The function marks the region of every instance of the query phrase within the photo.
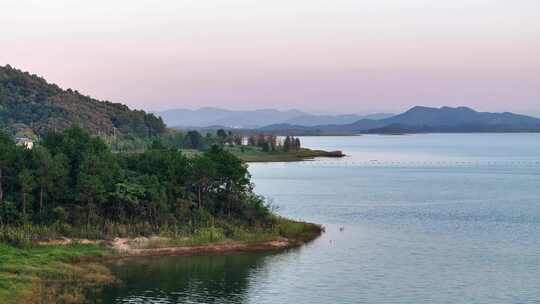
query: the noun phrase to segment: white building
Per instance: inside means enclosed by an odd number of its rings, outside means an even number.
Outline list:
[[[16,138],[16,143],[18,146],[22,146],[28,149],[32,149],[34,144],[32,139],[25,137],[20,137]]]

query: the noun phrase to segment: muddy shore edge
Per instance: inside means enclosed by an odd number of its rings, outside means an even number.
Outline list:
[[[156,236],[152,237],[118,238],[111,240],[93,240],[64,238],[40,242],[29,248],[2,247],[6,252],[8,260],[20,262],[22,269],[28,278],[26,282],[14,284],[12,288],[0,292],[0,302],[8,304],[32,304],[87,303],[89,299],[99,298],[102,289],[122,283],[107,267],[107,263],[117,260],[150,257],[156,258],[169,256],[225,255],[246,252],[279,252],[299,247],[316,239],[324,233],[324,227],[314,224],[301,222],[305,228],[301,233],[278,235],[261,240],[238,240],[228,239],[201,244],[177,245],[170,239]],[[13,271],[1,273],[4,277],[4,284],[13,282]]]

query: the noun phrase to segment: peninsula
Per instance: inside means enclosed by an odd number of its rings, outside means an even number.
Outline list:
[[[93,99],[72,90],[63,90],[39,77],[6,66],[0,68],[0,207],[0,303],[82,303],[105,286],[117,281],[100,261],[119,257],[261,250],[280,250],[300,245],[317,237],[324,230],[318,225],[294,221],[277,216],[263,197],[254,194],[246,163],[232,153],[244,145],[229,144],[230,134],[217,133],[204,136],[195,131],[183,133],[167,129],[160,119],[151,114],[131,110],[125,106]],[[301,153],[299,140],[287,138],[283,146],[283,153]],[[260,142],[261,146],[244,148],[266,150],[269,146]],[[194,153],[184,152],[185,147],[194,149]]]

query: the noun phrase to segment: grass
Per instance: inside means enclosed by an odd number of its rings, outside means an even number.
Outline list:
[[[0,227],[0,282],[0,304],[17,304],[82,303],[91,298],[107,285],[117,283],[115,278],[106,267],[98,263],[87,262],[114,254],[106,245],[72,243],[68,245],[36,245],[36,240],[51,237],[58,236],[58,231],[52,228],[48,230],[42,227],[33,227],[29,225],[16,228]],[[169,229],[157,236],[146,238],[135,238],[130,241],[132,248],[151,248],[193,246],[233,241],[252,243],[268,241],[280,237],[286,237],[295,244],[313,239],[322,232],[322,227],[314,224],[298,222],[275,216],[272,220],[272,225],[264,228],[220,223],[215,223],[220,227],[205,227],[196,229],[194,233],[187,234]],[[11,244],[5,242],[10,240]]]
[[[294,221],[284,218],[276,217],[272,226],[265,228],[253,228],[242,226],[227,227],[226,229],[215,227],[201,228],[196,230],[195,233],[187,235],[179,234],[164,233],[158,236],[147,238],[138,238],[132,239],[129,243],[133,248],[144,249],[170,247],[199,246],[209,244],[220,243],[232,241],[248,243],[252,243],[263,242],[275,239],[279,237],[284,237],[294,242],[305,242],[313,239],[322,232],[322,227],[315,224]]]
[[[264,152],[261,147],[245,146],[225,146],[225,150],[230,152],[245,162],[287,162],[298,161],[320,157],[343,157],[344,155],[339,151],[331,151],[315,150],[303,148],[297,151],[274,151]],[[181,149],[182,153],[188,157],[192,157],[200,154],[203,152],[191,149]]]
[[[181,149],[179,150],[183,153],[182,154],[189,158],[190,157],[191,157],[202,154],[202,152],[198,150],[194,149]]]
[[[297,151],[276,151],[264,152],[260,147],[242,146],[240,147],[237,146],[229,147],[225,149],[246,162],[285,162],[298,161],[315,158],[316,157],[342,157],[341,152],[337,151],[332,152],[320,150],[314,150],[303,148]]]
[[[89,292],[94,292],[105,285],[116,282],[114,278],[105,267],[94,263],[74,263],[84,258],[103,256],[108,253],[107,249],[101,246],[76,244],[60,246],[40,246],[21,248],[0,243],[0,304],[37,303],[45,304],[52,303],[76,303],[81,302]]]
[[[319,225],[310,223],[294,221],[288,219],[282,218],[277,219],[277,224],[275,228],[279,236],[285,237],[292,240],[300,241],[305,242],[313,239],[321,234],[325,229]]]

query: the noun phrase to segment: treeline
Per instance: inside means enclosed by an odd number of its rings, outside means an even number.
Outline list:
[[[149,148],[153,144],[157,142],[166,147],[180,149],[190,149],[204,151],[215,145],[222,146],[249,146],[261,148],[263,152],[283,151],[287,152],[292,151],[297,151],[301,149],[301,143],[299,137],[289,136],[281,139],[274,135],[262,134],[258,134],[244,135],[240,133],[235,133],[221,129],[214,132],[207,132],[204,136],[198,130],[183,131],[170,129],[162,135],[148,138],[130,137],[119,139],[109,142],[114,151],[125,152],[143,151]]]
[[[53,130],[63,130],[74,125],[83,127],[94,135],[99,135],[105,138],[122,138],[128,136],[147,138],[159,136],[166,131],[165,125],[161,119],[152,114],[137,110],[132,110],[123,104],[97,100],[71,89],[64,90],[55,84],[51,84],[39,76],[24,72],[7,65],[0,67],[0,129],[7,130],[12,133],[25,133],[26,137],[29,133],[34,137],[42,136]]]
[[[260,147],[264,152],[281,151],[289,152],[290,151],[297,151],[301,149],[301,143],[299,138],[292,136],[288,136],[283,140],[278,139],[278,137],[274,135],[257,134],[253,134],[248,137],[247,144],[250,146]]]
[[[114,151],[123,152],[132,152],[143,151],[149,148],[157,142],[158,143],[166,147],[178,149],[190,149],[202,151],[206,151],[215,145],[222,146],[226,144],[232,145],[239,144],[239,139],[241,143],[241,137],[219,129],[216,133],[207,132],[204,136],[199,131],[191,130],[186,132],[178,130],[168,129],[166,132],[158,136],[144,138],[140,137],[130,136],[113,140],[108,142]]]
[[[81,128],[75,127],[59,133],[49,133],[32,150],[17,146],[9,136],[0,133],[0,226],[18,226],[28,224],[53,225],[62,229],[64,234],[99,238],[105,231],[109,234],[120,233],[149,234],[158,232],[162,227],[180,227],[188,229],[211,225],[217,222],[262,226],[268,223],[271,214],[262,199],[253,194],[249,174],[245,165],[237,157],[215,145],[204,153],[187,157],[174,148],[169,148],[157,141],[142,153],[114,153],[102,139],[92,136]]]
[[[286,151],[296,151],[300,150],[301,146],[301,143],[299,138],[292,136],[287,136],[284,141],[283,145],[283,149]]]
[[[280,147],[280,143],[275,135],[253,134],[248,137],[247,144],[249,146],[259,147],[265,152],[275,151],[279,149]]]

